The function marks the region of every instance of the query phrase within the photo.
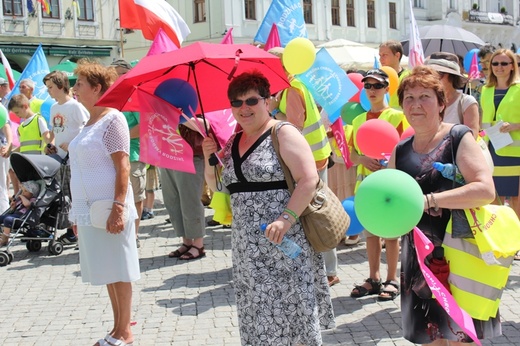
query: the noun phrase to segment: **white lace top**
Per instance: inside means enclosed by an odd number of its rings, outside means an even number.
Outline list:
[[[69,146],[71,173],[72,210],[68,217],[76,224],[82,226],[90,226],[89,204],[97,200],[114,199],[116,173],[114,164],[110,155],[116,152],[122,151],[128,154],[130,147],[130,138],[127,124],[124,115],[118,111],[114,110],[108,113],[93,125],[87,126],[70,142]],[[133,199],[132,189],[129,183],[125,202],[129,209],[129,218],[133,220],[137,217]]]

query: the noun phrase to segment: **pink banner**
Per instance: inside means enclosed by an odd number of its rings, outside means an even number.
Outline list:
[[[159,167],[190,173],[195,173],[195,168],[193,162],[193,151],[189,144],[183,140],[177,131],[180,114],[179,110],[157,96],[149,94],[137,88],[140,108],[140,161]]]
[[[346,166],[348,170],[348,168],[352,167],[353,163],[350,159],[350,154],[346,140],[343,125],[342,118],[340,117],[330,126],[337,144],[342,156]]]
[[[477,338],[472,318],[462,309],[458,305],[453,297],[450,293],[437,278],[425,264],[425,258],[432,252],[434,247],[432,243],[419,228],[415,227],[413,231],[414,233],[414,243],[420,268],[426,281],[437,301],[443,308],[446,312],[468,336],[472,338],[475,343],[480,346],[481,344],[478,338]]]
[[[215,135],[216,139],[221,147],[223,147],[229,139],[234,132],[237,123],[230,109],[226,109],[218,111],[210,112],[205,113],[205,116],[209,123],[209,124]]]

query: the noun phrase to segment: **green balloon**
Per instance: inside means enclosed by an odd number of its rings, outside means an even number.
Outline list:
[[[354,118],[358,115],[365,112],[363,108],[360,103],[354,102],[347,102],[341,109],[341,117],[343,121],[344,124],[348,124],[351,125]]]
[[[366,230],[373,234],[383,238],[397,238],[409,232],[417,225],[423,214],[424,206],[424,202],[422,190],[414,178],[402,171],[394,169],[384,169],[373,173],[363,180],[356,193],[354,206],[357,217],[360,222]]]
[[[7,121],[8,117],[8,112],[6,108],[2,105],[0,105],[0,128],[3,128]]]

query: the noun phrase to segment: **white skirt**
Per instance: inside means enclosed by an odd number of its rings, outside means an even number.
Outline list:
[[[135,220],[130,219],[127,224],[123,232],[119,234],[113,234],[109,233],[105,230],[89,226],[78,226],[80,266],[81,270],[82,281],[94,285],[105,285],[118,282],[133,282],[140,279],[140,272],[138,254],[136,243],[135,228]]]

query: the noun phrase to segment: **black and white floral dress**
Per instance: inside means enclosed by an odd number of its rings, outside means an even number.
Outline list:
[[[268,129],[241,158],[238,153],[238,143],[242,133],[237,134],[231,138],[224,149],[224,169],[222,173],[223,184],[230,190],[233,215],[232,230],[232,248],[233,274],[241,340],[243,345],[321,345],[322,341],[320,329],[329,329],[334,327],[334,316],[322,256],[314,251],[306,239],[301,225],[297,223],[287,232],[286,236],[301,246],[302,252],[297,258],[291,259],[285,255],[268,240],[260,229],[261,223],[271,223],[282,213],[288,202],[290,196],[286,186],[283,171],[278,161]]]

